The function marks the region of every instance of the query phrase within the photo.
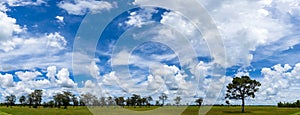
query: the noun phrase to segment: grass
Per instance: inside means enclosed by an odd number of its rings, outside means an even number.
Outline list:
[[[163,108],[163,109],[158,106],[144,107],[125,107],[123,108],[115,106],[109,107],[78,107],[72,108],[74,107],[68,107],[68,109],[46,108],[42,108],[42,107],[35,109],[36,108],[22,107],[16,107],[8,108],[4,106],[0,106],[0,115],[92,115],[92,113],[98,114],[100,115],[104,114],[111,115],[128,114],[128,115],[133,113],[136,114],[147,115],[147,114],[151,115],[154,114],[158,115],[175,114],[182,113],[182,115],[197,115],[199,111],[199,107],[195,106],[190,106],[186,108],[182,106],[177,107],[175,106],[167,106]],[[275,115],[300,115],[300,108],[280,108],[273,106],[246,106],[245,109],[245,113],[241,113],[241,107],[213,106],[207,114],[210,115],[264,115],[268,114]],[[158,111],[151,111],[153,110],[160,110]],[[143,111],[144,112],[139,112],[139,111]]]
[[[72,108],[74,107],[68,107],[68,109],[49,108],[44,108],[40,107],[38,108],[20,107],[9,107],[1,106],[0,109],[0,115],[6,115],[10,114],[15,115],[91,115],[91,112],[85,107],[78,107]]]
[[[237,114],[248,115],[267,115],[265,114],[272,115],[286,115],[293,114],[299,112],[300,112],[300,108],[279,108],[275,106],[246,106],[245,109],[245,113],[241,113],[241,107],[213,107],[208,113],[208,115],[233,115]]]

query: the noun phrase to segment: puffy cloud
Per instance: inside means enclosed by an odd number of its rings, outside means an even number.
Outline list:
[[[110,3],[105,1],[89,0],[74,0],[72,1],[62,1],[57,5],[61,8],[65,10],[70,14],[77,15],[83,15],[89,12],[94,13],[98,13],[104,10],[110,10],[114,5]]]
[[[47,3],[43,0],[5,0],[1,2],[7,3],[9,6],[19,6],[34,5],[40,5],[44,3]]]
[[[96,61],[92,61],[90,65],[91,66],[86,67],[89,69],[90,73],[91,76],[95,78],[99,78],[100,75],[99,68],[96,64]]]
[[[96,87],[96,83],[95,85],[91,80],[87,80],[84,84],[84,87],[87,88],[95,88]]]
[[[59,23],[64,23],[64,17],[62,16],[56,16],[55,18],[57,19]]]
[[[57,72],[57,70],[56,66],[49,66],[47,69],[47,73],[46,76],[49,77],[47,78],[51,80],[49,81],[54,81],[56,79],[55,76]]]
[[[57,81],[56,79],[57,84],[61,86],[62,87],[72,88],[76,86],[78,84],[74,83],[74,81],[70,79],[69,72],[67,68],[62,68],[59,72],[58,70],[57,77]]]
[[[17,96],[18,97],[22,95],[26,95],[30,93],[35,89],[42,89],[44,94],[43,96],[44,100],[51,99],[54,94],[58,92],[60,92],[64,90],[73,91],[77,88],[77,84],[73,82],[73,81],[70,77],[68,69],[64,68],[57,72],[57,67],[55,66],[50,66],[46,69],[48,70],[42,72],[46,72],[46,76],[42,77],[38,77],[41,76],[41,72],[37,71],[28,71],[24,72],[20,71],[15,72],[15,75],[21,79],[21,81],[15,81],[12,74],[6,74],[4,75],[0,74],[0,82],[2,83],[0,86],[0,93],[3,95],[8,95],[13,94]],[[44,78],[47,76],[49,78]]]
[[[13,76],[10,74],[6,74],[4,75],[0,74],[1,87],[4,88],[13,87],[15,83],[13,81]]]
[[[0,27],[2,28],[2,32],[1,30],[0,35],[1,41],[10,40],[13,36],[15,34],[23,32],[24,30],[21,26],[17,24],[16,19],[8,16],[6,13],[2,12],[0,12]],[[6,45],[3,43],[0,44],[0,49],[4,49],[6,51],[10,49],[2,45]],[[0,8],[4,10],[6,9],[4,8]]]
[[[24,72],[17,72],[15,73],[18,77],[19,78],[23,81],[27,81],[32,80],[38,76],[43,75],[41,73],[36,71],[37,72],[31,72],[28,71]]]
[[[57,33],[52,33],[43,35],[38,37],[25,38],[21,38],[17,37],[10,40],[5,41],[1,42],[0,47],[0,56],[3,60],[0,61],[0,64],[3,70],[6,71],[20,69],[33,69],[36,67],[45,67],[51,65],[49,64],[54,65],[62,67],[70,67],[70,64],[66,63],[68,62],[72,63],[71,62],[72,55],[69,51],[68,53],[66,47],[67,42],[63,36],[56,32]],[[15,67],[8,68],[4,68],[2,67],[7,67],[10,65]],[[66,52],[61,52],[64,51]]]
[[[300,68],[299,70],[300,65],[299,63],[292,67],[287,64],[284,65],[278,64],[270,68],[263,68],[261,71],[263,77],[260,81],[262,85],[259,92],[257,96],[258,98],[257,103],[271,104],[275,104],[280,101],[292,101],[297,100],[297,96],[300,92],[293,90],[299,88],[299,85],[296,84],[298,84],[300,80],[299,74]]]
[[[57,32],[53,33],[51,33],[46,36],[47,40],[48,40],[47,45],[47,46],[56,47],[54,48],[64,49],[67,44],[67,42],[63,36],[62,36]]]
[[[6,8],[5,4],[0,2],[0,10],[1,12],[5,12],[8,11],[7,6]]]
[[[129,20],[125,22],[126,25],[131,26],[137,27],[141,28],[144,24],[145,25],[155,22],[150,20],[152,19],[152,14],[157,12],[157,10],[152,8],[145,8],[139,11],[131,12],[129,18],[128,16]]]
[[[281,46],[284,48],[288,48],[300,42],[298,41],[294,43],[289,40],[283,41],[285,43],[275,44],[274,43],[281,40],[286,36],[290,34],[295,33],[293,30],[293,22],[289,19],[292,17],[298,17],[297,13],[296,13],[299,9],[299,1],[233,1],[229,0],[225,1],[205,0],[199,0],[206,9],[216,23],[216,25],[221,33],[223,39],[227,54],[226,61],[228,67],[236,65],[249,66],[254,57],[252,53],[256,51],[257,47],[269,45]],[[191,1],[182,3],[184,2],[178,0],[174,1],[166,1],[162,2],[146,0],[135,0],[134,4],[143,5],[147,5],[152,4],[166,6],[166,4],[171,8],[178,10],[178,12],[186,16],[192,16],[198,14],[199,10],[194,10],[184,9],[183,5],[188,7],[188,5],[192,7],[198,4],[194,4]],[[192,24],[189,22],[193,21],[197,23],[202,21],[200,19],[196,19],[182,20],[181,16],[175,15],[175,13],[168,13],[163,16],[162,23],[167,24],[165,20],[169,20],[170,24],[180,32],[188,33],[192,33],[194,30]],[[203,36],[210,37],[208,33],[202,33]],[[277,49],[271,49],[271,53],[277,51]],[[220,57],[214,57],[214,59],[218,59]],[[211,49],[214,50],[220,50],[218,49]],[[171,4],[167,2],[173,2]],[[261,52],[255,52],[259,54]]]

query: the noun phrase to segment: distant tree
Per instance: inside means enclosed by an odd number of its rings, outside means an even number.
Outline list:
[[[141,98],[141,102],[143,106],[145,106],[147,102],[147,98],[146,97],[142,97],[144,98]]]
[[[73,103],[73,107],[78,106],[79,102],[77,97],[73,94],[71,97],[71,99]]]
[[[116,97],[115,100],[116,104],[123,107],[124,105],[124,101],[125,103],[124,97]]]
[[[147,104],[150,108],[150,102],[153,101],[153,100],[151,96],[149,96],[145,99],[147,99]]]
[[[140,95],[134,94],[133,95],[131,98],[131,103],[135,108],[137,104],[138,105],[139,105]]]
[[[199,97],[201,98],[196,99],[195,102],[200,106],[201,106],[203,102],[203,98]]]
[[[227,99],[225,102],[228,106],[229,108],[230,103],[229,99],[228,101]]]
[[[160,104],[158,99],[155,104],[157,106],[161,105]]]
[[[33,103],[33,98],[32,94],[28,94],[27,97],[27,103],[29,106],[30,109]]]
[[[100,106],[101,105],[100,102],[97,97],[96,97],[92,99],[92,105],[95,106]]]
[[[176,105],[178,106],[179,105],[182,98],[179,96],[177,96],[174,100]]]
[[[24,106],[25,100],[26,102],[26,97],[24,95],[20,97],[19,100],[20,104]]]
[[[53,98],[55,102],[54,104],[56,108],[57,107],[59,108],[63,105],[63,101],[64,95],[60,93],[58,93],[54,95]]]
[[[110,95],[107,99],[107,104],[110,106],[114,105],[114,102],[112,97]]]
[[[278,103],[278,107],[300,107],[300,100],[295,101],[297,102],[283,102],[285,103],[280,102]]]
[[[285,105],[281,102],[279,102],[278,105],[278,107],[283,107]]]
[[[261,86],[260,82],[259,82],[255,80],[250,79],[250,77],[248,76],[243,76],[241,77],[237,77],[233,78],[232,83],[229,83],[227,86],[227,93],[225,98],[233,99],[242,100],[242,112],[244,112],[245,100],[246,97],[250,97],[254,98],[255,96],[255,92],[256,92],[260,89],[257,87]]]
[[[81,106],[85,106],[84,100],[81,98],[79,100],[79,105]]]
[[[32,106],[35,108],[37,108],[40,104],[41,106],[42,98],[42,90],[33,90],[35,91],[31,93],[32,100],[34,105]]]
[[[53,100],[52,100],[48,102],[49,107],[53,108],[55,104]]]
[[[128,97],[125,101],[127,106],[130,107],[128,106],[132,105],[132,103],[131,98]]]
[[[93,105],[93,100],[97,97],[95,96],[90,93],[85,93],[87,94],[81,94],[81,97],[80,98],[86,106],[90,106]]]
[[[71,99],[73,95],[71,92],[67,91],[63,91],[62,100],[62,102],[65,110],[66,108],[67,110],[67,106],[69,106],[71,101]]]
[[[106,98],[104,97],[100,97],[100,105],[102,106],[106,106]]]
[[[11,96],[6,96],[5,99],[6,99],[7,107],[10,106],[12,107],[15,103],[16,99],[16,96],[14,95],[9,95]]]
[[[168,97],[167,96],[165,93],[162,93],[160,97],[159,95],[159,99],[162,100],[162,107],[164,105],[165,99],[166,101]]]

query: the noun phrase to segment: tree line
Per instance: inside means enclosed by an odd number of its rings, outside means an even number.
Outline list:
[[[42,106],[46,108],[62,108],[67,109],[68,106],[74,106],[72,107],[79,106],[123,106],[121,107],[127,106],[138,107],[136,106],[142,107],[142,106],[146,107],[155,106],[161,106],[165,105],[165,101],[169,98],[168,97],[165,93],[162,93],[159,97],[159,99],[155,101],[155,105],[150,103],[155,100],[150,96],[144,97],[143,97],[137,94],[134,94],[130,97],[111,97],[113,96],[105,97],[99,97],[99,98],[94,95],[90,93],[82,94],[79,96],[77,96],[71,92],[67,91],[63,91],[62,93],[56,93],[53,97],[53,99],[47,102],[45,100],[42,104],[42,97],[43,91],[41,90],[34,90],[34,91],[26,96],[20,96],[18,100],[19,102],[18,106],[27,106],[31,108],[37,108],[38,106]],[[18,104],[15,104],[17,100],[16,96],[12,94],[13,95],[6,96],[5,99],[5,103],[0,104],[2,105],[6,105],[8,107],[16,106]],[[179,95],[173,99],[175,105],[179,106],[182,99]],[[197,98],[195,101],[200,107],[203,101],[203,98]]]
[[[296,100],[298,101],[290,103],[288,102],[280,102],[277,104],[279,108],[280,107],[300,107],[300,100]]]
[[[60,108],[62,105],[65,109],[69,106],[112,106],[116,105],[124,107],[125,106],[134,106],[134,107],[138,106],[142,107],[143,106],[153,106],[151,105],[161,106],[165,105],[165,101],[169,98],[164,92],[159,96],[159,100],[155,100],[155,104],[151,104],[151,101],[154,101],[151,96],[145,97],[139,96],[141,95],[134,94],[130,97],[101,97],[99,98],[89,93],[85,94],[82,94],[78,97],[70,92],[64,90],[62,93],[58,93],[53,96],[53,100],[48,101],[50,102],[45,102],[41,104],[42,100],[42,90],[35,90],[31,93],[26,96],[22,96],[18,99],[21,105],[27,105],[30,107],[37,108],[38,106],[51,107],[56,107]],[[225,99],[233,99],[242,101],[242,112],[244,112],[245,100],[248,97],[255,98],[255,94],[259,89],[261,83],[255,80],[253,80],[248,76],[237,77],[233,78],[232,82],[226,86],[227,89]],[[6,103],[7,107],[15,104],[16,99],[16,95],[6,96]],[[300,102],[299,100],[294,103],[278,103],[278,106],[282,107],[285,106],[295,106],[299,107]],[[175,105],[179,105],[182,99],[179,95],[173,99],[175,103]],[[197,98],[194,102],[201,106],[203,102],[203,98]],[[224,102],[229,105],[229,101]]]

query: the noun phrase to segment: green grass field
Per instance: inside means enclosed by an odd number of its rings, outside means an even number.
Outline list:
[[[90,107],[90,110],[86,107],[68,107],[68,109],[47,108],[43,108],[41,107],[37,109],[26,107],[16,107],[8,108],[4,106],[3,106],[1,107],[0,108],[0,115],[92,115],[92,113],[101,114],[123,114],[124,110],[132,112],[134,111],[138,114],[139,113],[144,115],[145,114],[153,114],[153,112],[153,111],[149,111],[160,107],[152,106],[154,107],[135,107],[137,108],[131,107],[125,107],[125,109],[120,107]],[[241,107],[232,107],[220,106],[216,106],[211,108],[211,110],[206,114],[211,115],[237,115],[235,114],[242,115],[300,115],[300,108],[280,108],[272,106],[246,106],[245,109],[245,113],[240,113]],[[182,107],[168,106],[160,112],[156,113],[154,112],[154,114],[160,115],[173,114],[179,114],[175,111],[184,107]],[[182,115],[195,115],[198,113],[199,107],[195,106],[190,106],[182,112]],[[141,113],[136,111],[147,111],[142,113]]]

